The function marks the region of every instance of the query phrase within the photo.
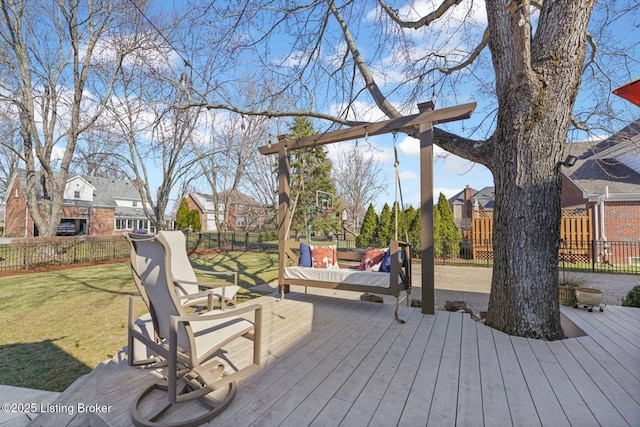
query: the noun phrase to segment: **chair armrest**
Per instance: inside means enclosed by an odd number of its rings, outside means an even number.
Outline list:
[[[251,304],[243,307],[239,307],[232,311],[227,311],[217,312],[212,314],[208,313],[199,314],[183,316],[171,316],[171,318],[177,322],[189,322],[200,321],[217,320],[232,317],[239,317],[240,314],[255,311],[256,313],[256,325],[259,317],[261,321],[263,306],[260,304]]]
[[[186,300],[198,298],[203,297],[207,297],[210,295],[214,295],[215,297],[214,289],[208,289],[206,290],[186,295],[178,296],[182,300]]]

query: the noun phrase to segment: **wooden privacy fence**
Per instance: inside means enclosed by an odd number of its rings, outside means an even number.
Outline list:
[[[590,263],[592,259],[592,252],[590,248],[592,224],[590,211],[586,209],[563,209],[561,221],[561,238],[559,254],[560,261],[565,261],[575,263]],[[492,242],[493,226],[493,210],[473,210],[471,238],[473,260],[493,260]]]

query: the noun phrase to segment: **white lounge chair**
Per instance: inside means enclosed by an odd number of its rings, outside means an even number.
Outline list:
[[[167,362],[166,373],[164,379],[146,389],[137,397],[132,409],[132,421],[139,426],[196,426],[211,420],[228,406],[236,393],[236,382],[259,369],[262,314],[262,306],[255,304],[224,312],[207,312],[188,315],[176,291],[172,269],[173,255],[172,246],[162,233],[152,238],[136,240],[132,246],[137,260],[138,276],[147,300],[155,338],[145,341],[152,352]],[[241,368],[224,357],[223,347],[241,337],[252,341],[253,362]],[[196,399],[207,409],[193,412],[190,408],[184,411],[177,406]],[[150,396],[161,392],[166,397]],[[174,417],[168,422],[163,422],[167,417]]]

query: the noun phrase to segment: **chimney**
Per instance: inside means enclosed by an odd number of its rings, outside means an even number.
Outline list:
[[[473,203],[471,199],[472,197],[472,188],[468,185],[466,185],[464,190],[463,203],[464,203],[463,208],[463,218],[470,222],[473,215]]]
[[[472,190],[469,185],[466,185],[464,191],[464,201],[470,200],[472,195]]]

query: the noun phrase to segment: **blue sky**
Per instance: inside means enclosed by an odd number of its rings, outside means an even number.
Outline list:
[[[485,48],[480,58],[483,62],[483,66],[452,80],[448,79],[442,83],[433,82],[433,92],[437,109],[470,102],[479,103],[473,116],[467,120],[442,126],[447,130],[473,139],[484,139],[492,133],[492,118],[495,111],[495,100],[492,93],[492,74],[489,50]],[[481,36],[486,24],[486,14],[483,0],[464,0],[462,4],[426,30],[410,31],[416,55],[421,56],[430,51],[448,50],[461,59],[473,48]],[[358,143],[379,160],[386,177],[386,194],[380,194],[376,201],[377,208],[394,201],[394,187],[393,148],[394,144],[398,147],[400,170],[405,205],[418,206],[420,196],[418,141],[403,134],[372,137]],[[436,147],[435,151],[436,159],[433,166],[435,199],[441,191],[449,198],[468,185],[478,190],[493,185],[492,175],[484,166],[450,155]],[[361,18],[364,23],[358,42],[365,59],[377,58],[371,61],[370,66],[383,93],[393,93],[389,100],[405,114],[417,113],[417,106],[403,107],[402,91],[392,92],[402,79],[401,65],[391,61],[392,55],[374,50],[377,46],[368,43],[367,25],[373,22],[376,4],[371,2],[372,7]],[[614,41],[610,44],[615,48],[617,39],[629,44],[640,47],[640,30],[631,31],[638,24],[624,17],[617,22],[612,34]],[[437,2],[430,0],[418,0],[400,9],[401,15],[407,19],[415,19],[432,10]],[[352,117],[360,120],[377,121],[385,119],[373,104],[363,98],[356,101],[358,117]],[[267,48],[274,63],[281,59],[293,41],[283,36],[276,44],[273,39]],[[329,89],[324,93],[317,93],[319,110],[326,112],[340,111],[338,100],[330,97],[334,91]],[[612,95],[613,105],[617,111],[623,111],[630,121],[640,116],[640,109]],[[579,95],[576,111],[591,111],[602,101],[587,91]],[[357,141],[353,141],[327,146],[331,157],[335,159]],[[606,134],[585,134],[573,133],[568,137],[575,140],[594,139],[609,136]],[[607,6],[600,2],[592,18],[592,31],[599,31],[598,21],[602,13],[598,8]],[[604,59],[617,66],[615,51],[607,51],[605,45],[600,53]],[[637,60],[630,65],[637,68],[624,71],[636,78],[640,76],[640,67]],[[339,52],[342,41],[340,37],[331,40],[337,44],[323,52]],[[327,124],[323,123],[315,127],[320,133]],[[252,68],[252,59],[247,58],[247,68]],[[237,71],[233,68],[229,68],[230,78]],[[467,14],[468,7],[474,7],[474,13]],[[589,75],[585,72],[584,83],[588,84]],[[612,89],[628,81],[619,81]],[[465,24],[464,31],[459,31],[461,23]],[[329,54],[325,61],[332,62]],[[411,91],[410,86],[403,91]]]

